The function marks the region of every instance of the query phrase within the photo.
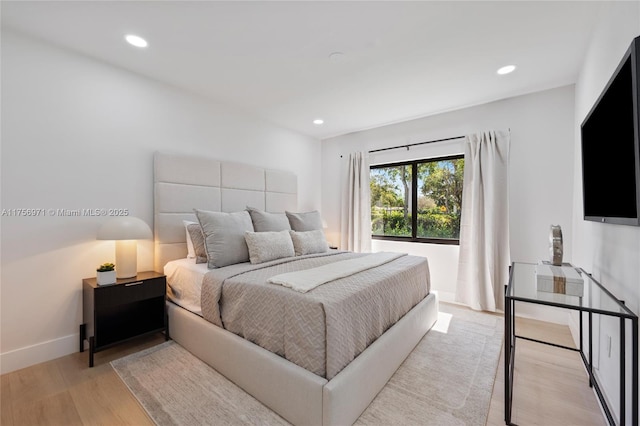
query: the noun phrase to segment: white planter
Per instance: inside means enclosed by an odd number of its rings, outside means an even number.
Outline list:
[[[117,271],[113,270],[111,271],[97,272],[97,284],[100,285],[112,284],[116,283],[116,272]]]

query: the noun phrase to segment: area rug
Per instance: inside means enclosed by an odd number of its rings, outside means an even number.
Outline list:
[[[454,305],[441,303],[438,321],[432,330],[424,337],[357,421],[355,425],[439,425],[485,425],[489,408],[503,337],[503,317],[474,311]],[[169,341],[110,363],[156,424],[161,425],[288,425],[289,423],[173,341]]]

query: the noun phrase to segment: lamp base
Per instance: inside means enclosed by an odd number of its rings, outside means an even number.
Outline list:
[[[137,240],[116,240],[116,276],[118,279],[125,278],[131,278],[137,275]]]

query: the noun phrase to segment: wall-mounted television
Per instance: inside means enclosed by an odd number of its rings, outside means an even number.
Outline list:
[[[640,226],[640,56],[640,36],[634,39],[614,73],[581,125],[582,173],[584,219],[604,223]]]

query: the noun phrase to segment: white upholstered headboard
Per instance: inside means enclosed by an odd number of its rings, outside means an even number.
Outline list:
[[[263,209],[270,212],[297,211],[297,176],[291,172],[272,170],[249,165],[196,156],[191,156],[162,152],[155,152],[154,160],[154,270],[161,272],[168,261],[186,257],[187,251],[185,229],[182,220],[197,221],[193,208],[213,211],[232,212],[244,210],[248,206]]]

